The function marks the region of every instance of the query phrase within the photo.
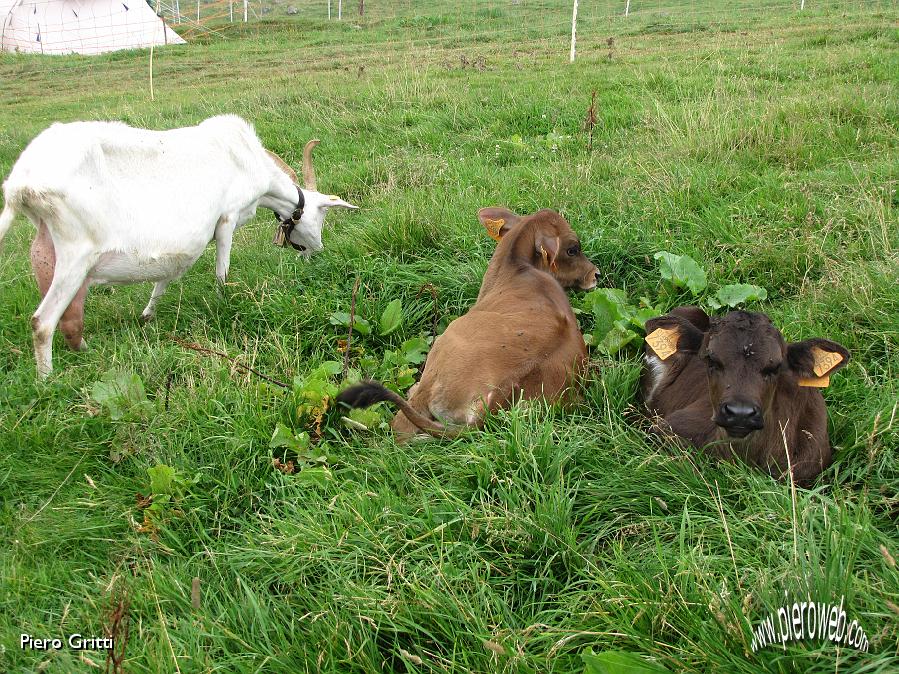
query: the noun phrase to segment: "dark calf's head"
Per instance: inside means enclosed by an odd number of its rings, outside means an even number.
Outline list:
[[[517,254],[524,259],[529,259],[535,266],[548,272],[565,288],[576,287],[587,290],[597,287],[598,269],[583,253],[578,236],[564,218],[553,210],[544,209],[528,216],[520,216],[505,208],[489,207],[478,210],[478,217],[490,236],[500,242],[510,233],[515,239],[512,243]]]
[[[779,331],[764,314],[739,311],[734,311],[720,318],[710,319],[705,333],[696,326],[702,323],[679,309],[666,316],[647,322],[647,341],[652,349],[652,333],[661,328],[666,339],[676,342],[676,349],[699,356],[707,368],[709,392],[714,422],[732,438],[744,438],[754,431],[763,429],[770,414],[778,386],[826,386],[829,376],[848,363],[849,353],[845,348],[830,340],[815,338],[787,344]]]

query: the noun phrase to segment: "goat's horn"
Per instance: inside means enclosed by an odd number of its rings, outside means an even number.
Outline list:
[[[298,181],[297,175],[290,166],[285,163],[276,153],[266,149],[266,153],[270,156],[281,171],[283,171],[296,185]]]
[[[307,142],[304,148],[303,155],[303,169],[304,187],[308,190],[316,191],[316,178],[312,160],[312,150],[321,142],[317,138]]]

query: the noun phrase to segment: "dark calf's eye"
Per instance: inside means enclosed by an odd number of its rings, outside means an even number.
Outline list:
[[[709,371],[719,371],[723,369],[723,364],[718,360],[712,357],[707,357],[706,360]]]
[[[580,252],[580,250],[579,246],[573,246],[567,249],[567,255],[571,257],[577,256]]]
[[[776,365],[767,367],[762,370],[762,375],[766,377],[772,377],[778,374],[781,368],[780,364]]]

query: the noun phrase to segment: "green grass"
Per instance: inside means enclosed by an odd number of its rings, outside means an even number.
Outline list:
[[[567,64],[568,2],[397,3],[396,12],[370,0],[366,20],[325,23],[306,15],[231,26],[154,54],[154,101],[148,96],[148,52],[125,52],[95,58],[0,55],[0,175],[4,176],[28,141],[54,120],[117,119],[156,129],[184,125],[231,111],[252,120],[265,143],[297,166],[304,141],[316,135],[319,184],[364,208],[330,215],[324,252],[308,263],[270,244],[274,222],[266,213],[237,233],[226,295],[216,295],[211,250],[161,301],[155,323],[137,324],[150,289],[147,284],[92,290],[86,313],[87,354],[71,353],[57,337],[54,376],[45,384],[35,383],[29,319],[38,301],[26,253],[34,230],[24,220],[13,226],[0,256],[0,671],[95,672],[75,651],[21,652],[18,635],[101,634],[113,586],[129,591],[131,624],[125,667],[128,672],[378,672],[383,671],[574,672],[585,648],[636,651],[678,671],[889,672],[899,668],[899,573],[880,548],[898,557],[899,343],[899,37],[895,4],[811,3],[805,12],[745,2],[729,9],[704,1],[637,7],[625,22],[617,5],[583,3],[578,61]],[[431,329],[433,299],[420,286],[436,286],[438,318],[460,314],[473,303],[493,246],[476,221],[476,208],[493,203],[526,212],[553,206],[569,218],[607,284],[639,296],[657,289],[654,251],[691,254],[708,269],[713,284],[750,282],[768,288],[767,311],[790,340],[823,335],[849,347],[854,359],[826,391],[835,461],[813,490],[796,492],[743,465],[720,464],[652,437],[635,396],[640,363],[637,353],[595,360],[581,403],[569,410],[524,405],[491,418],[485,430],[457,440],[397,446],[388,433],[327,435],[332,481],[317,487],[273,469],[269,440],[277,422],[295,425],[297,400],[222,361],[179,347],[176,337],[226,352],[284,382],[341,355],[330,313],[349,310],[354,279],[361,278],[357,310],[375,319],[393,298],[402,298],[408,318],[398,333],[357,341],[375,354]],[[785,603],[784,594],[844,604],[872,642],[867,654],[812,641],[751,653],[749,628]],[[115,421],[91,399],[91,385],[113,367],[139,374],[154,408],[144,420]],[[147,469],[161,461],[193,481],[154,538],[141,531],[136,494],[149,492]],[[580,125],[594,88],[599,120],[590,152]],[[190,608],[192,577],[202,578],[202,608]]]

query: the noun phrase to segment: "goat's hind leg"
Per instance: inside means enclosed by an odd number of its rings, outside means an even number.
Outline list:
[[[46,378],[52,370],[52,339],[55,329],[63,315],[79,294],[86,291],[85,284],[92,260],[89,251],[69,251],[57,258],[51,283],[46,294],[32,318],[32,328],[38,377]],[[72,331],[66,335],[67,340],[77,338],[80,346],[81,317],[76,323],[69,326]]]
[[[54,278],[55,260],[55,252],[52,240],[45,224],[41,223],[38,228],[37,235],[32,243],[30,253],[33,272],[42,298],[46,296]],[[83,311],[89,285],[86,279],[62,315],[59,325],[68,346],[77,351],[82,351],[88,349],[83,337]]]

